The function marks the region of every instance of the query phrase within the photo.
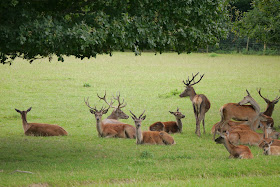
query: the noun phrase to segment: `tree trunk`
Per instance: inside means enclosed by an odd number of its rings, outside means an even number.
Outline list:
[[[247,39],[246,52],[248,52],[249,48],[249,36]]]
[[[264,46],[263,55],[265,55],[267,45],[265,41],[264,43]]]

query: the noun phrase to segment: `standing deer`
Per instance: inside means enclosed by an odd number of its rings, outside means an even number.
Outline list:
[[[150,127],[149,126],[150,131],[164,131],[168,133],[177,133],[177,132],[181,133],[182,131],[182,124],[181,119],[186,117],[179,111],[179,109],[178,107],[176,112],[174,112],[168,111],[175,116],[176,120],[176,123],[175,121],[159,122],[161,121],[153,123]]]
[[[17,112],[21,114],[22,122],[23,124],[24,134],[28,136],[60,136],[68,135],[68,133],[61,127],[57,125],[48,124],[40,123],[28,123],[27,120],[27,114],[31,109],[32,107],[29,108],[29,109],[25,111],[21,111],[17,109],[15,109]]]
[[[110,103],[107,102],[106,97],[106,90],[105,93],[103,97],[100,97],[97,93],[97,95],[99,99],[104,101],[109,107],[114,109],[112,113],[105,119],[103,121],[104,124],[111,123],[119,124],[123,123],[117,120],[120,119],[127,119],[130,117],[122,111],[121,108],[123,108],[127,105],[125,104],[124,103],[124,99],[123,102],[120,102],[120,93],[114,97],[113,98],[118,101],[118,106],[113,106],[114,101],[113,103],[112,98]]]
[[[255,130],[255,126],[259,124],[254,122],[259,119],[257,118],[260,112],[260,108],[256,101],[251,97],[251,96],[247,89],[246,91],[248,95],[244,97],[244,99],[238,103],[228,103],[222,106],[220,109],[221,120],[217,126],[216,124],[216,130],[215,128],[213,139],[215,139],[215,137],[216,131],[220,128],[221,130],[224,126],[226,124],[232,119],[239,121],[247,121],[247,124],[250,125],[251,129]],[[252,105],[243,105],[246,104],[249,103]]]
[[[145,121],[146,115],[143,116],[145,109],[144,112],[137,118],[131,111],[129,112],[133,115],[131,116],[135,123],[136,129],[136,143],[139,144],[161,144],[170,145],[175,144],[175,142],[172,136],[171,136],[167,133],[163,131],[146,131],[142,132],[141,129],[141,124],[144,119]]]
[[[223,144],[227,150],[230,154],[229,158],[236,158],[245,159],[249,159],[253,158],[253,156],[248,146],[240,145],[236,146],[232,144],[229,140],[229,135],[228,131],[224,134],[225,133],[220,133],[220,137],[219,137],[214,141],[218,144]]]
[[[209,110],[211,105],[210,102],[206,96],[202,94],[197,94],[192,86],[200,82],[204,75],[204,74],[200,76],[200,79],[196,82],[195,83],[194,79],[199,73],[199,72],[195,75],[192,74],[192,79],[190,80],[183,81],[183,82],[186,87],[186,89],[178,96],[182,97],[186,97],[189,96],[191,101],[193,105],[194,113],[196,120],[196,129],[195,133],[200,137],[201,136],[200,129],[200,124],[202,120],[204,133],[205,135],[205,113]]]
[[[98,109],[97,111],[96,106],[94,108],[89,105],[89,103],[88,98],[86,101],[85,99],[85,104],[90,108],[90,112],[95,115],[96,121],[96,125],[99,137],[104,137],[109,138],[113,137],[124,138],[135,138],[135,127],[134,127],[131,125],[122,123],[120,124],[112,123],[108,123],[104,124],[102,120],[102,115],[107,113],[110,107],[106,109],[102,107],[99,111]]]
[[[273,140],[268,143],[266,143],[263,145],[264,155],[280,155],[280,146],[273,146],[272,144],[274,140]]]

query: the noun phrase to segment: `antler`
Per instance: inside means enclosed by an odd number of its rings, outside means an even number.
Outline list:
[[[85,103],[89,108],[94,110],[97,111],[96,106],[94,108],[89,105],[89,100],[88,102],[89,96],[86,101],[85,97],[84,100]]]
[[[118,107],[117,108],[124,108],[127,105],[127,103],[124,104],[124,98],[122,103],[120,102],[120,92],[119,92],[119,95],[116,94],[116,97],[113,96],[114,99],[117,100],[119,104],[118,104]],[[123,104],[124,104],[124,105]]]
[[[105,93],[103,97],[100,97],[97,93],[97,95],[100,100],[104,100],[106,104],[108,104],[110,109],[110,106],[112,108],[116,108],[111,105],[114,103],[111,98],[111,102],[109,104],[106,100],[106,91],[105,89]]]
[[[257,90],[261,98],[262,97],[265,101],[267,103],[271,101],[266,98],[262,96],[261,92],[261,88],[257,89]]]
[[[204,74],[200,76],[200,79],[196,82],[195,83],[194,79],[199,73],[199,72],[194,75],[192,73],[192,78],[190,81],[188,76],[188,80],[186,80],[186,83],[183,79],[183,83],[187,86],[192,86],[200,82],[202,79],[204,75]],[[193,82],[191,85],[192,80]]]
[[[132,115],[133,119],[138,119],[138,120],[141,119],[142,115],[144,114],[145,110],[143,112],[139,117],[139,118],[136,117],[135,114],[134,114],[129,110]],[[144,117],[145,117],[145,116],[144,115]],[[143,120],[143,119],[142,118],[142,120]]]
[[[248,90],[246,88],[246,91],[249,97],[250,96],[251,96]]]

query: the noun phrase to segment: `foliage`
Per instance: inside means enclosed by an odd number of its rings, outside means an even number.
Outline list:
[[[253,9],[248,11],[241,15],[241,16],[240,20],[236,22],[236,29],[239,29],[241,35],[256,39],[262,42],[267,43],[275,43],[279,44],[280,42],[280,1],[278,0],[266,0],[268,1],[260,0],[254,0],[252,4]]]
[[[175,90],[171,90],[171,91],[167,93],[159,94],[158,95],[159,98],[169,98],[173,96],[179,96],[179,95],[182,91],[177,90],[179,89],[173,89]]]
[[[8,63],[18,57],[30,60],[30,64],[35,59],[48,56],[57,55],[59,60],[63,62],[63,55],[73,55],[78,58],[85,58],[96,57],[97,54],[108,54],[112,55],[112,51],[120,51],[129,50],[134,51],[136,55],[141,53],[144,50],[150,50],[155,52],[174,51],[178,53],[189,52],[205,46],[209,44],[214,44],[221,38],[226,36],[227,30],[227,8],[228,2],[221,0],[182,0],[178,1],[172,0],[129,0],[111,1],[97,0],[93,1],[83,0],[72,1],[68,0],[46,0],[42,1],[34,0],[16,1],[18,0],[5,0],[0,2],[0,57],[1,63]]]

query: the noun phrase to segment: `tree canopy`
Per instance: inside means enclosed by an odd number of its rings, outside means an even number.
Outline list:
[[[227,35],[227,25],[228,13],[227,8],[228,2],[221,0],[116,0],[76,0],[74,1],[66,0],[3,0],[0,3],[0,57],[1,63],[8,63],[17,57],[21,57],[31,61],[36,58],[57,55],[59,60],[63,61],[63,55],[73,55],[79,58],[94,57],[98,54],[110,54],[114,51],[120,51],[129,50],[133,51],[137,54],[144,50],[150,50],[155,52],[174,51],[179,53],[186,52],[190,52],[206,45],[214,44]]]

